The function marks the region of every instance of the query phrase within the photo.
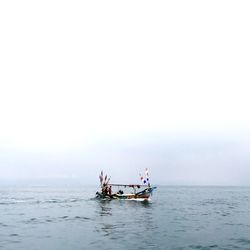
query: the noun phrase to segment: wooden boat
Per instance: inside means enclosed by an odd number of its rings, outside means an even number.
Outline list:
[[[152,196],[153,190],[157,188],[155,187],[151,187],[149,182],[148,173],[146,169],[147,177],[146,179],[145,179],[141,177],[141,181],[142,180],[144,184],[143,185],[137,184],[111,184],[109,183],[110,179],[111,178],[107,179],[107,174],[104,178],[103,176],[103,172],[102,170],[100,177],[99,175],[100,180],[101,192],[96,192],[96,198],[101,199],[109,200],[114,199],[131,200],[146,201],[150,200],[151,194]],[[126,190],[130,189],[128,193],[124,193],[124,189]],[[115,187],[117,189],[115,193],[114,191]]]

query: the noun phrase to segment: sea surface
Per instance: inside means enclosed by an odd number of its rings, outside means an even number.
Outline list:
[[[250,187],[196,187],[158,186],[150,203],[123,200],[101,201],[93,199],[98,187],[57,188],[45,187],[13,188],[0,188],[0,249],[9,250],[47,250],[116,249],[199,249],[223,249],[227,250],[234,249],[250,249]]]

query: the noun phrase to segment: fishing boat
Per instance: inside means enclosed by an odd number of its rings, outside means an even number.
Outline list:
[[[148,170],[146,169],[145,175],[145,179],[144,177],[140,175],[140,178],[143,184],[142,185],[138,184],[115,184],[109,183],[110,181],[110,176],[108,179],[106,174],[104,178],[103,170],[101,173],[99,177],[101,190],[100,192],[96,191],[96,198],[101,199],[110,200],[114,199],[131,200],[146,201],[150,200],[151,197],[153,192],[156,188],[157,187],[151,187],[149,180]],[[128,190],[128,192],[124,192],[124,190]],[[114,189],[116,189],[115,193]]]

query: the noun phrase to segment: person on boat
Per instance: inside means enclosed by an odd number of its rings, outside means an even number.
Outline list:
[[[111,184],[108,189],[108,193],[111,197],[112,193],[112,189]]]
[[[116,193],[119,194],[124,194],[123,190],[120,190]]]
[[[102,193],[105,195],[109,194],[108,193],[108,187],[106,183],[104,183],[102,189]]]

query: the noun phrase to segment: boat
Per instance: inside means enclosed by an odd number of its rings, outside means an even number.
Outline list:
[[[146,176],[145,178],[140,175],[141,180],[144,184],[113,184],[108,182],[110,182],[110,178],[111,177],[107,178],[107,175],[103,176],[103,170],[99,176],[101,191],[97,191],[96,194],[96,198],[100,199],[109,200],[119,199],[122,200],[130,200],[145,201],[149,201],[151,198],[153,191],[157,188],[155,187],[151,187],[149,180],[148,170],[146,168]],[[129,188],[129,192],[124,193],[124,190],[128,190]],[[117,189],[115,193],[114,189]]]

